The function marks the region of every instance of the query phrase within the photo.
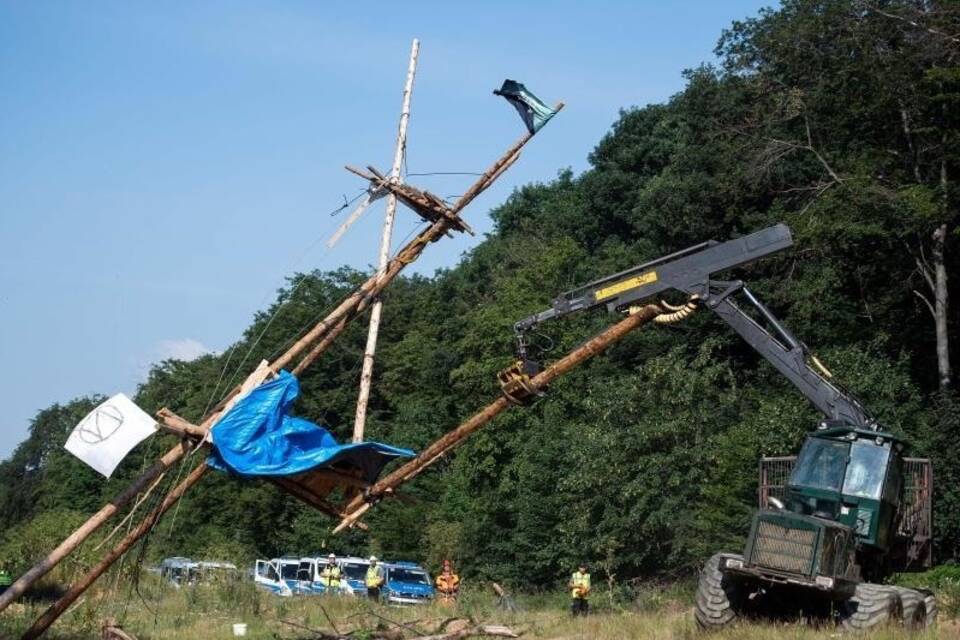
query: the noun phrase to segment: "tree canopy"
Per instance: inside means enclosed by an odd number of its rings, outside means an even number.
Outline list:
[[[491,213],[496,229],[455,266],[429,277],[404,277],[387,289],[367,437],[420,449],[498,395],[494,374],[512,361],[511,325],[573,286],[711,238],[721,240],[785,220],[795,233],[795,249],[739,273],[889,429],[909,437],[916,453],[934,459],[936,549],[940,560],[960,556],[960,469],[953,453],[960,434],[960,407],[953,384],[948,349],[959,328],[949,295],[955,292],[957,219],[960,11],[952,2],[790,0],[724,30],[716,49],[721,63],[687,71],[685,88],[665,103],[625,109],[591,154],[589,170],[520,188]],[[755,500],[759,456],[793,454],[818,417],[812,407],[722,323],[704,313],[674,327],[644,329],[553,385],[548,395],[527,409],[509,411],[405,490],[416,503],[384,502],[367,518],[372,531],[330,537],[330,521],[269,485],[212,474],[150,536],[153,555],[229,553],[241,558],[319,551],[373,551],[390,558],[430,561],[452,556],[468,574],[531,588],[554,584],[581,558],[614,580],[689,572],[715,551],[741,545]],[[81,398],[40,411],[26,440],[0,468],[0,535],[11,562],[27,563],[34,552],[21,543],[26,526],[47,532],[52,513],[90,513],[133,477],[167,445],[159,436],[141,446],[107,483],[61,449],[67,433],[100,398]],[[268,358],[360,281],[363,273],[341,272],[297,274],[229,351],[188,362],[168,361],[154,367],[135,399],[146,411],[165,407],[194,420],[259,359]],[[365,330],[358,322],[304,376],[297,414],[324,424],[345,439],[351,426]],[[553,323],[540,338],[561,355],[616,319],[600,312]],[[547,135],[563,135],[559,119]]]

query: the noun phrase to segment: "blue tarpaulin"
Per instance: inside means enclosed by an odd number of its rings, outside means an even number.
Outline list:
[[[361,469],[366,482],[374,483],[384,466],[397,457],[413,457],[414,451],[374,442],[368,442],[340,445],[326,429],[307,420],[289,415],[290,408],[300,392],[297,378],[282,370],[276,378],[257,387],[234,405],[231,409],[212,429],[213,452],[207,462],[215,468],[244,476],[291,476],[321,467],[352,468]]]

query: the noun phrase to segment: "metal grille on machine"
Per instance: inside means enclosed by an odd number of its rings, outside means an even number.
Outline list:
[[[811,530],[792,529],[762,520],[759,524],[753,551],[752,564],[775,569],[799,573],[809,573],[812,569],[813,555],[816,536],[816,532]]]

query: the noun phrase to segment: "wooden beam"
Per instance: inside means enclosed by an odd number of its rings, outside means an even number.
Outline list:
[[[287,478],[279,477],[273,477],[268,480],[285,491],[325,514],[337,518],[341,518],[345,515],[343,510],[311,492],[301,485]]]
[[[55,548],[16,580],[0,597],[0,612],[21,596],[33,584],[45,575],[74,550],[103,524],[140,493],[145,490],[159,475],[167,471],[189,451],[194,447],[189,441],[181,441],[144,472],[121,492],[69,535]]]
[[[165,431],[188,438],[199,439],[201,440],[207,436],[207,430],[192,424],[185,420],[166,408],[162,408],[156,414],[159,419],[158,426]]]
[[[363,442],[367,407],[370,393],[375,355],[382,309],[382,300],[377,299],[374,303],[371,311],[368,328],[368,335],[363,357],[352,442]],[[390,177],[392,183],[398,183],[402,180],[401,169],[405,154],[407,130],[410,114],[410,106],[419,50],[419,40],[415,38],[412,43],[403,94],[400,119],[393,163]],[[386,270],[389,260],[397,200],[397,196],[391,193],[387,200],[378,261],[378,274]]]
[[[373,501],[411,480],[441,457],[458,446],[471,435],[510,407],[517,406],[502,395],[454,429],[431,444],[414,458],[374,484],[365,495],[354,498],[344,509],[348,514],[335,529],[334,533],[354,525],[363,514],[369,510]],[[559,360],[531,379],[531,387],[535,390],[543,389],[556,379],[618,342],[635,329],[648,323],[664,311],[659,305],[649,304],[591,339]]]
[[[150,530],[164,513],[171,507],[194,485],[201,479],[208,468],[205,462],[200,464],[151,511],[138,527],[129,533],[96,565],[71,586],[69,590],[44,612],[24,634],[21,640],[32,640],[38,637],[98,578],[122,555]]]
[[[370,181],[370,189],[383,190],[388,192],[425,220],[432,223],[444,218],[448,220],[452,229],[475,235],[471,227],[458,216],[456,212],[439,197],[427,191],[423,191],[409,185],[395,182],[385,177],[373,167],[368,167],[369,173],[351,166],[347,164],[346,169],[351,172]]]

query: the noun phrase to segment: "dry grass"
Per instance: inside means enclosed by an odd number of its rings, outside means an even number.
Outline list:
[[[48,636],[53,640],[84,640],[98,638],[101,621],[112,616],[141,640],[164,640],[183,639],[226,640],[232,638],[232,623],[247,622],[249,640],[304,639],[312,636],[306,629],[332,630],[327,614],[341,632],[399,623],[427,632],[443,619],[456,615],[469,616],[480,622],[506,624],[523,633],[523,638],[563,640],[682,639],[705,638],[695,628],[687,601],[682,597],[662,597],[651,607],[648,600],[636,605],[603,607],[588,618],[571,619],[562,596],[529,598],[522,602],[528,610],[515,614],[499,611],[485,593],[467,592],[457,612],[435,605],[413,608],[373,607],[364,599],[329,597],[281,598],[257,591],[249,584],[176,590],[152,581],[140,587],[142,598],[129,587],[116,591],[102,591],[84,600],[61,619]],[[767,639],[804,640],[850,637],[832,626],[815,629],[799,624],[767,624],[743,623],[708,637],[712,640],[763,640]],[[42,605],[16,605],[0,616],[0,638],[16,638],[42,609]],[[942,621],[937,631],[912,635],[917,639],[960,638],[960,628],[955,621]],[[870,634],[871,640],[892,640],[905,637],[906,633],[893,627]]]

